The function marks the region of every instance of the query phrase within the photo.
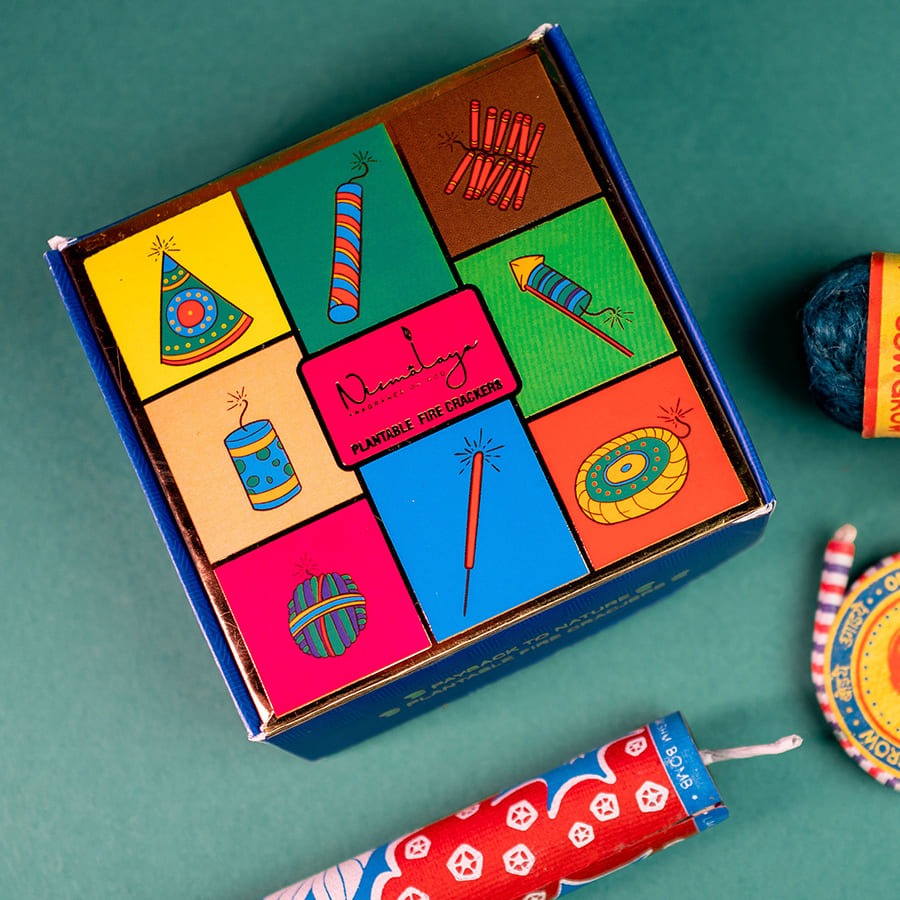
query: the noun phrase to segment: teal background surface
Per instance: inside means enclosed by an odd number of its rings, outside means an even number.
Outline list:
[[[900,823],[900,799],[859,771],[826,732],[808,678],[808,650],[821,551],[832,529],[848,519],[859,527],[859,566],[900,549],[900,444],[863,440],[826,419],[808,401],[797,341],[796,311],[810,285],[832,264],[863,251],[900,249],[900,119],[896,114],[900,8],[891,2],[691,2],[460,2],[450,6],[395,2],[304,4],[73,1],[59,7],[6,3],[0,35],[4,126],[0,135],[4,196],[0,211],[4,325],[0,339],[4,424],[0,532],[0,897],[253,898],[414,828],[679,707],[703,746],[758,742],[797,730],[807,743],[788,757],[722,764],[712,771],[733,816],[707,833],[581,891],[580,898],[834,898],[895,896],[900,866],[894,846]],[[758,447],[780,502],[764,542],[661,603],[528,669],[354,748],[313,764],[249,742],[204,643],[40,254],[52,233],[86,233],[330,126],[517,41],[548,16],[563,24],[649,214]]]

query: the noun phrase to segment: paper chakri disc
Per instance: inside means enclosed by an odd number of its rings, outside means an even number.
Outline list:
[[[847,753],[871,775],[889,786],[900,789],[900,553],[887,558],[865,572],[849,590],[836,613],[825,642],[822,676],[826,714],[830,712],[841,744]]]

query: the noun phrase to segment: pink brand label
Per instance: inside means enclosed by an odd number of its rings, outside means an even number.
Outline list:
[[[335,348],[302,361],[299,371],[341,465],[349,469],[460,417],[515,393],[521,386],[477,292],[471,286],[396,319]]]

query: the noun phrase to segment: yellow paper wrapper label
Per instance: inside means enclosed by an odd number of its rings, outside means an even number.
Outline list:
[[[870,265],[869,298],[862,437],[900,437],[900,254],[880,253],[872,253]]]

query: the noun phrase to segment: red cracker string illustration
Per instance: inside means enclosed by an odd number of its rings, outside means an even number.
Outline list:
[[[502,113],[499,121],[497,133],[493,148],[494,152],[501,152],[503,144],[504,137],[512,115],[510,109],[505,109]]]
[[[476,156],[471,170],[469,176],[469,181],[465,193],[465,199],[473,199],[482,170],[485,161],[483,153],[479,152]]]
[[[530,114],[525,114],[523,119],[516,150],[516,158],[519,163],[524,161],[529,141],[532,118]]]
[[[451,176],[445,188],[445,193],[449,195],[453,193],[458,185],[475,156],[475,150],[469,150],[463,158],[457,168]]]
[[[517,112],[514,116],[505,153],[511,156],[515,153],[519,134],[524,116],[523,112]]]
[[[516,211],[521,208],[524,202],[525,195],[532,171],[530,165],[526,165],[523,170],[521,176],[516,192],[515,198],[513,202],[513,207]]]
[[[495,129],[497,121],[497,108],[493,106],[489,106],[487,110],[484,135],[482,146],[485,151],[490,151],[494,138]]]
[[[503,211],[509,209],[520,210],[524,204],[533,172],[532,165],[545,131],[545,124],[540,121],[532,131],[532,114],[505,109],[498,114],[497,106],[487,106],[482,133],[480,100],[472,99],[469,106],[469,127],[468,144],[464,144],[454,132],[448,132],[441,134],[441,146],[452,148],[457,144],[466,151],[443,188],[445,194],[452,195],[468,172],[468,179],[463,195],[466,200],[486,198],[488,203]]]
[[[536,128],[535,133],[525,155],[525,160],[526,164],[531,164],[534,159],[541,141],[545,128],[545,123],[539,123]]]

